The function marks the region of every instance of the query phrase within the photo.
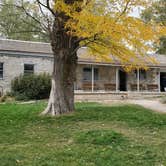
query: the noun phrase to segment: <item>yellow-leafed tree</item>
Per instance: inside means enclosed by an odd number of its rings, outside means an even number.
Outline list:
[[[157,24],[152,23],[154,22],[145,23],[138,18],[132,16],[132,13],[135,8],[145,8],[151,5],[152,1],[148,0],[48,0],[44,1],[40,0],[34,0],[33,2],[40,12],[45,21],[40,24],[46,29],[49,34],[54,57],[54,62],[52,78],[52,87],[47,107],[43,113],[44,114],[49,114],[53,116],[74,111],[74,83],[76,75],[77,59],[78,61],[77,50],[81,47],[87,47],[89,55],[94,56],[98,60],[111,61],[113,57],[121,62],[124,66],[128,70],[134,67],[145,67],[146,65],[144,60],[147,52],[153,50],[151,43],[158,40],[159,37],[166,34],[166,30],[164,26]],[[22,6],[20,7],[26,12],[25,8]],[[29,12],[27,15],[31,16]],[[152,62],[154,60],[149,58]]]

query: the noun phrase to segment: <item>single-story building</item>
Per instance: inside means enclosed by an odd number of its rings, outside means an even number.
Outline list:
[[[75,83],[75,89],[76,93],[105,93],[136,92],[149,92],[158,93],[166,91],[166,55],[153,55],[159,63],[157,64],[148,64],[149,68],[147,71],[143,70],[135,70],[129,73],[125,72],[121,64],[116,62],[99,62],[89,58],[83,56],[86,51],[86,48],[83,48],[78,51],[78,58],[79,56],[77,71],[77,79]],[[0,39],[0,94],[5,93],[10,90],[10,86],[11,82],[15,77],[25,73],[41,73],[46,72],[51,74],[52,70],[53,62],[53,57],[51,49],[50,44],[46,43],[34,42],[21,41],[13,40]]]

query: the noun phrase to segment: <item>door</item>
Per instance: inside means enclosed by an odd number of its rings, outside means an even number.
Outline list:
[[[165,92],[166,90],[166,72],[161,72],[160,75],[160,88],[161,92]]]
[[[127,91],[127,76],[126,72],[125,72],[121,70],[119,70],[119,90],[122,91]]]

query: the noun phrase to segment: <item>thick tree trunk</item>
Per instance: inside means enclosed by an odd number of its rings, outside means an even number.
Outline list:
[[[52,116],[58,115],[71,112],[74,111],[74,86],[76,66],[77,62],[77,58],[76,54],[71,56],[70,57],[70,52],[67,50],[60,50],[59,53],[54,56],[54,66],[52,78],[52,86],[48,103],[47,107],[44,112],[41,113],[44,114],[48,114]]]

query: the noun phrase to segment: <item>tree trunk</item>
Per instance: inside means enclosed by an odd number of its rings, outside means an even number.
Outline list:
[[[67,50],[60,50],[59,53],[54,56],[54,66],[52,78],[52,86],[48,103],[47,107],[44,112],[41,113],[44,114],[48,114],[52,116],[58,115],[71,112],[74,111],[74,86],[76,66],[77,62],[77,57],[75,53],[75,56],[70,56],[71,53]]]

